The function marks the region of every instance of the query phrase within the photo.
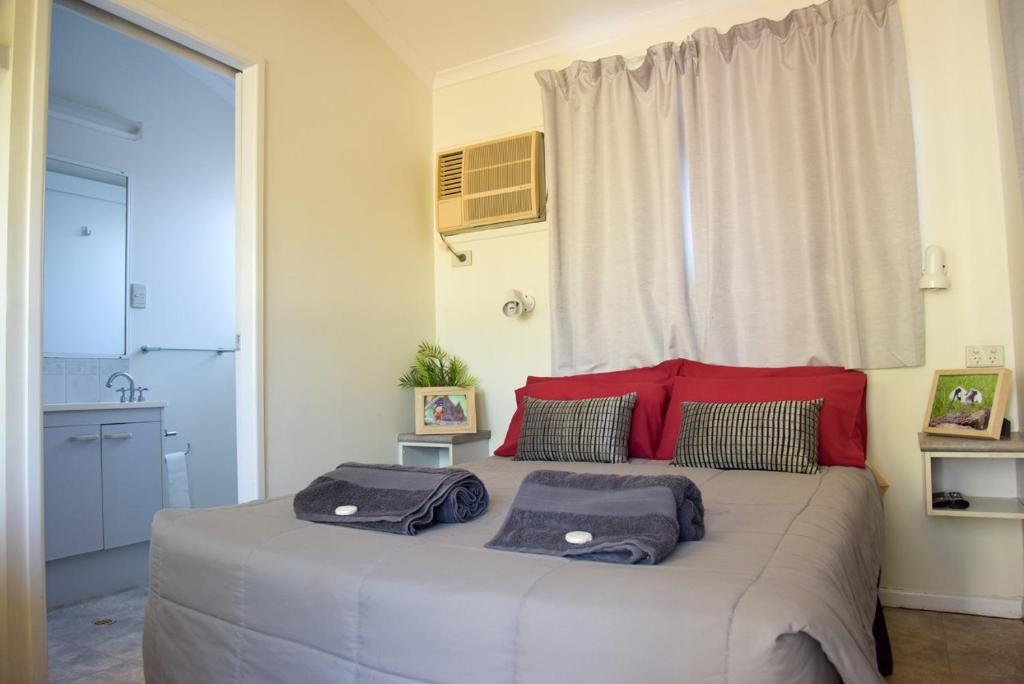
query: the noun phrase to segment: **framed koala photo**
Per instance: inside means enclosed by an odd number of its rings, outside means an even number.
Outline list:
[[[1011,372],[1004,368],[964,369],[939,370],[935,373],[923,429],[927,433],[965,437],[999,439],[1008,400],[1011,381]]]

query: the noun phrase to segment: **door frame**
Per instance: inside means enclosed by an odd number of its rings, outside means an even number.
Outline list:
[[[0,27],[0,43],[12,43],[8,58],[0,61],[0,110],[8,104],[10,145],[9,173],[0,170],[0,217],[0,260],[7,272],[0,272],[0,294],[6,294],[7,308],[0,311],[0,371],[7,391],[0,395],[0,420],[5,434],[0,443],[0,504],[7,524],[0,526],[0,640],[7,652],[0,662],[0,681],[46,682],[47,677],[42,455],[41,334],[42,248],[50,32],[53,0],[16,0],[0,18],[11,25]],[[236,326],[242,342],[236,356],[236,413],[239,502],[265,497],[266,474],[264,418],[263,219],[265,60],[142,0],[84,0],[90,4],[238,70],[235,102]]]

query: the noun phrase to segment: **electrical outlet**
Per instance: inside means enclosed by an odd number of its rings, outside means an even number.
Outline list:
[[[472,265],[472,250],[456,250],[457,254],[466,256],[465,260],[460,261],[458,257],[454,254],[451,255],[451,265],[454,267],[466,267]]]
[[[1004,347],[1001,345],[989,345],[984,347],[983,348],[983,354],[986,367],[1001,367],[1005,365],[1004,354]]]
[[[991,367],[1004,367],[1005,359],[1004,349],[1003,345],[971,345],[966,347],[966,365],[968,368]]]

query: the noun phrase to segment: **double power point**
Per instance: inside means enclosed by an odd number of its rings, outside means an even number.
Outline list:
[[[1004,345],[972,345],[966,347],[966,368],[1002,367],[1005,365]]]

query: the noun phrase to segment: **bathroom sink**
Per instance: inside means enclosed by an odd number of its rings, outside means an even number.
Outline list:
[[[163,401],[150,401],[146,401],[130,403],[108,402],[88,402],[46,404],[42,407],[44,412],[53,412],[76,411],[134,409],[157,408],[163,408],[167,406],[167,402]]]

